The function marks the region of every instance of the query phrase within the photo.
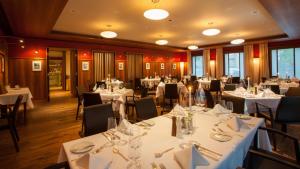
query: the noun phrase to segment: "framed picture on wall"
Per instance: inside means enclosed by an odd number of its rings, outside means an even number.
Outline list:
[[[176,64],[173,64],[172,67],[172,69],[176,69]]]
[[[5,72],[5,61],[3,57],[1,59],[1,71],[4,72]]]
[[[124,70],[124,63],[122,62],[120,63],[118,63],[118,69],[120,70]]]
[[[165,67],[164,63],[161,63],[161,69],[164,69]]]
[[[84,71],[88,71],[89,69],[89,62],[87,61],[82,61],[82,70]]]
[[[42,69],[42,62],[39,60],[33,60],[32,63],[32,71],[41,71]]]
[[[150,68],[150,63],[146,63],[146,70],[149,70]]]

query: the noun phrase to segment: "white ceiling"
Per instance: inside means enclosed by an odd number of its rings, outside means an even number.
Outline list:
[[[119,34],[117,38],[122,39],[138,41],[154,43],[158,39],[167,39],[170,46],[186,47],[191,44],[204,45],[228,42],[236,38],[250,39],[283,34],[282,30],[280,29],[272,18],[261,5],[257,0],[160,0],[156,7],[168,10],[170,15],[167,19],[159,21],[154,21],[144,18],[143,13],[146,10],[156,6],[150,0],[69,0],[62,13],[59,17],[53,29],[53,30],[90,35],[94,35],[99,36],[100,31],[109,30],[115,31]],[[207,37],[202,34],[202,30],[213,27],[221,29],[221,34],[213,37]],[[212,26],[207,23],[213,22]],[[110,29],[106,25],[111,25]]]

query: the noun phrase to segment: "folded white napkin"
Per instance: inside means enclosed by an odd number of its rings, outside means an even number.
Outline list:
[[[265,95],[268,96],[275,96],[276,94],[271,90],[267,88],[267,89],[264,90]]]
[[[165,86],[164,82],[161,82],[157,85],[160,86]]]
[[[227,114],[231,113],[231,110],[229,110],[225,108],[219,104],[216,104],[213,109],[208,112],[211,113],[215,115],[223,114]]]
[[[112,163],[112,154],[108,155],[104,155],[101,153],[97,153],[99,154],[91,154],[89,158],[89,167],[87,168],[92,169],[109,169],[111,167]]]
[[[93,91],[96,91],[97,87],[97,84],[95,84],[93,88]]]
[[[119,124],[117,129],[119,129],[117,130],[124,134],[129,135],[130,133],[130,129],[132,126],[132,124],[125,119],[123,119],[120,124]]]
[[[209,165],[209,163],[199,152],[195,147],[194,145],[192,146],[176,152],[174,154],[174,158],[178,163],[181,167],[183,169],[195,169],[197,165],[198,166],[201,166],[199,165],[205,166]]]
[[[233,116],[233,117],[226,121],[227,126],[231,129],[237,132],[239,132],[242,127],[245,127],[243,128],[249,129],[249,126],[246,124],[239,118],[235,116]]]
[[[235,89],[235,92],[246,92],[247,90],[243,87],[239,87]]]
[[[179,115],[184,116],[185,114],[185,109],[181,106],[178,104],[176,104],[175,107],[174,107],[172,112],[174,113],[178,113],[175,115]]]

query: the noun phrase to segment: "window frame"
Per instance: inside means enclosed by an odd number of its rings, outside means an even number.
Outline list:
[[[226,58],[226,54],[228,55],[228,59],[227,61],[228,65],[227,70],[228,68],[228,72],[229,74],[229,54],[233,54],[238,53],[239,57],[239,65],[238,63],[239,69],[239,76],[241,79],[241,71],[240,64],[241,66],[241,61],[240,56],[241,58],[241,53],[243,53],[243,58],[244,56],[243,61],[244,59],[243,69],[245,69],[245,56],[244,51],[227,51],[223,53],[223,61],[224,59],[223,66],[223,71],[225,76],[228,76],[226,70],[226,60],[225,62]],[[242,71],[245,72],[245,71],[246,70]],[[244,75],[243,76],[244,78]]]
[[[204,60],[204,56],[202,55],[192,55],[191,59],[192,65],[192,74],[197,76],[196,71],[196,62],[197,64],[196,60],[194,65],[194,59],[194,58],[198,57],[202,57],[202,78],[205,74],[204,70],[205,68],[204,63],[205,65]],[[194,67],[195,65],[195,73],[194,71]]]
[[[270,77],[274,76],[273,75],[272,68],[272,51],[275,50],[276,50],[276,59],[277,57],[276,66],[276,75],[278,75],[278,67],[279,69],[278,60],[278,50],[289,49],[293,49],[293,64],[294,68],[293,77],[296,77],[296,48],[300,48],[300,46],[292,46],[288,47],[277,47],[269,48],[269,55],[268,53],[269,57],[269,67]]]

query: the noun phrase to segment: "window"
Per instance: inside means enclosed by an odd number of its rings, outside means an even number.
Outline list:
[[[224,58],[225,75],[230,76],[236,77],[240,77],[242,80],[244,77],[244,53],[242,52],[238,52],[240,53],[225,53]]]
[[[203,60],[203,56],[193,56],[192,59],[192,71],[194,75],[199,76],[203,76],[204,74],[204,69]]]
[[[271,70],[272,72],[272,76],[277,76],[277,75],[282,78],[291,77],[295,77],[300,78],[300,48],[286,48],[284,49],[272,49],[271,52],[271,62],[272,66]]]

